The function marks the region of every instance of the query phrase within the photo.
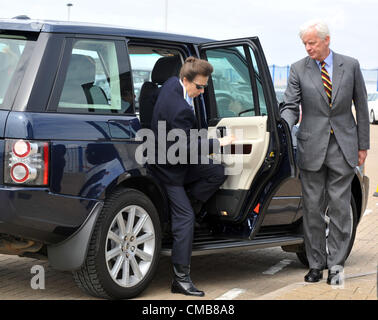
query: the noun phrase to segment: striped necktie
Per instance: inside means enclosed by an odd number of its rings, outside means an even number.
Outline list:
[[[328,98],[330,106],[331,108],[332,94],[332,83],[329,75],[325,67],[326,64],[323,60],[321,63],[321,71],[322,81]]]

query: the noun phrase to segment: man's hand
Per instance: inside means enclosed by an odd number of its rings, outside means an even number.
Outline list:
[[[231,135],[226,136],[218,139],[221,147],[231,144],[231,143],[236,140],[235,139],[234,135],[231,134]]]
[[[358,153],[358,158],[359,160],[358,164],[360,167],[363,163],[364,165],[365,160],[367,156],[367,150],[359,150]]]

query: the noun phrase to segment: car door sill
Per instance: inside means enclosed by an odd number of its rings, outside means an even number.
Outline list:
[[[192,255],[194,256],[211,254],[214,253],[220,253],[234,251],[247,250],[251,250],[267,248],[285,246],[301,244],[305,241],[302,236],[281,236],[279,237],[273,237],[261,238],[250,240],[229,240],[229,239],[213,241],[210,240],[201,242],[193,243]],[[171,248],[162,248],[161,254],[165,256],[171,256]]]

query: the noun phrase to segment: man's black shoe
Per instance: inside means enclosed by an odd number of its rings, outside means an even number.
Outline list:
[[[340,285],[341,283],[340,275],[339,271],[333,271],[329,270],[327,280],[327,284],[332,285]]]
[[[310,269],[310,271],[306,274],[304,278],[305,282],[310,282],[312,283],[320,281],[323,277],[323,271],[319,269]]]

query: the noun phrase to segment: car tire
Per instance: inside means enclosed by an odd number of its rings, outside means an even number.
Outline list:
[[[350,209],[350,213],[352,216],[352,225],[351,236],[346,254],[345,261],[346,261],[349,256],[353,246],[355,239],[358,222],[357,209],[356,205],[353,194],[351,198]],[[309,267],[309,263],[307,257],[305,249],[305,247],[303,244],[303,251],[297,252],[296,253],[298,259],[304,266]],[[328,228],[327,228],[326,232],[328,236],[327,232]]]
[[[114,193],[107,199],[95,225],[88,248],[86,259],[81,269],[73,272],[73,276],[77,285],[88,294],[98,297],[109,299],[125,299],[135,297],[145,289],[152,279],[156,271],[160,255],[161,245],[161,229],[159,215],[151,200],[143,193],[134,189],[122,189]]]
[[[375,116],[374,110],[371,110],[369,116],[369,120],[371,124],[376,124],[378,121]]]

